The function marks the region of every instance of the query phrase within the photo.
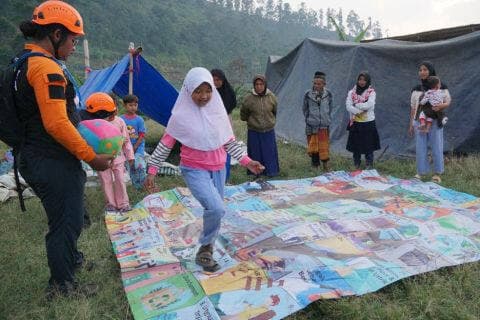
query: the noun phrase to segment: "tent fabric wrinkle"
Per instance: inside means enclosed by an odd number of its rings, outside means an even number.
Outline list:
[[[345,107],[346,94],[353,86],[359,73],[364,70],[368,71],[372,79],[372,86],[376,88],[377,96],[375,112],[376,122],[382,145],[389,156],[413,156],[415,152],[415,140],[407,137],[409,121],[411,87],[419,84],[418,69],[421,62],[427,60],[433,63],[440,79],[449,85],[449,90],[452,97],[452,104],[446,111],[449,121],[444,130],[444,151],[465,152],[480,152],[480,109],[478,105],[480,98],[480,91],[475,87],[480,81],[480,30],[457,38],[427,43],[421,43],[393,40],[383,40],[366,43],[359,43],[330,40],[306,39],[284,57],[271,56],[267,64],[266,76],[269,81],[269,87],[277,96],[279,103],[275,131],[280,137],[306,146],[304,131],[305,122],[302,110],[303,93],[310,88],[315,71],[322,71],[326,73],[326,87],[332,92],[333,98],[332,123],[330,129],[331,152],[345,155],[349,154],[345,149],[348,133],[345,129],[348,122],[348,114]]]

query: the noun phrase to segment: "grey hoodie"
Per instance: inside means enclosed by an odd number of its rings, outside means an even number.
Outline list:
[[[303,106],[302,110],[305,117],[306,127],[306,135],[314,134],[321,128],[326,128],[330,126],[331,120],[331,115],[333,99],[330,91],[324,88],[320,96],[317,92],[311,89],[306,92],[304,96]]]

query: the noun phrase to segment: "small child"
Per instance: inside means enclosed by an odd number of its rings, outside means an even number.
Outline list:
[[[314,76],[313,83],[313,87],[304,94],[303,109],[303,113],[305,117],[306,127],[305,131],[307,138],[307,151],[311,158],[311,162],[312,166],[317,168],[320,164],[320,160],[322,163],[324,172],[329,170],[328,164],[329,158],[329,127],[331,122],[332,100],[332,95],[330,91],[325,88],[326,80],[325,73],[317,71]]]
[[[146,176],[146,166],[144,154],[145,152],[145,139],[144,141],[146,130],[143,118],[137,115],[136,113],[138,109],[138,97],[134,95],[126,95],[123,99],[126,114],[125,112],[121,117],[126,123],[130,139],[135,155],[134,165],[129,167],[129,173],[133,186],[137,189],[142,189],[143,187]]]
[[[196,255],[195,262],[207,272],[214,272],[219,270],[220,266],[213,258],[213,247],[219,232],[222,218],[226,210],[223,202],[225,179],[225,165],[227,152],[242,165],[246,167],[255,174],[259,174],[265,169],[259,162],[250,159],[235,139],[228,117],[219,93],[215,88],[211,73],[205,68],[196,67],[190,70],[187,74],[180,92],[175,104],[164,135],[148,161],[148,173],[145,186],[149,192],[153,192],[155,188],[155,177],[160,165],[167,157],[177,140],[182,144],[180,168],[185,181],[193,196],[197,199],[204,209],[203,216],[203,230],[199,241],[201,245]]]
[[[86,111],[95,119],[104,119],[110,122],[119,128],[124,138],[122,150],[112,162],[112,167],[106,170],[98,172],[98,174],[105,197],[106,203],[105,210],[113,212],[126,212],[131,210],[125,182],[125,167],[124,163],[126,160],[133,166],[134,154],[128,133],[126,124],[121,118],[116,116],[116,107],[113,98],[106,93],[100,92],[92,94],[86,101]]]
[[[435,76],[429,76],[427,79],[427,84],[430,89],[427,91],[425,93],[420,101],[420,110],[419,119],[420,125],[419,130],[423,132],[429,132],[433,121],[433,119],[437,119],[439,127],[443,127],[449,119],[444,115],[443,111],[435,111],[431,108],[443,103],[445,99],[445,95],[441,89],[441,83],[439,78]]]

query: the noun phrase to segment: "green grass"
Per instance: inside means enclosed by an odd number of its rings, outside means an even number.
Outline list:
[[[44,291],[49,275],[45,253],[44,235],[48,229],[45,214],[38,199],[26,200],[27,212],[22,214],[15,199],[0,205],[0,298],[0,319],[132,319],[121,281],[119,268],[111,247],[103,219],[103,194],[99,188],[87,188],[87,205],[94,224],[83,232],[78,246],[96,266],[92,271],[81,271],[78,276],[81,282],[94,282],[102,286],[99,295],[89,299],[60,299],[48,304],[44,298]],[[287,318],[291,320],[298,319],[480,319],[480,263],[472,263],[456,267],[447,268],[398,281],[379,291],[361,296],[315,302],[305,309]],[[449,160],[446,164],[446,174],[442,177],[444,186],[479,196],[480,174],[478,170],[479,156],[471,156],[466,158]],[[289,179],[313,176],[322,173],[311,167],[303,147],[278,141],[281,173],[278,179]],[[415,173],[414,160],[386,160],[376,164],[377,170],[383,174],[409,179]],[[159,177],[156,183],[163,191],[184,184],[180,177]],[[148,131],[147,143],[156,144],[164,129],[147,120]],[[351,160],[333,155],[331,163],[333,170],[352,170]],[[238,110],[235,111],[234,120],[238,140],[246,141],[246,124],[238,120]],[[245,169],[235,166],[232,170],[231,183],[238,184],[247,180]],[[129,187],[129,193],[132,205],[142,199],[146,194]]]

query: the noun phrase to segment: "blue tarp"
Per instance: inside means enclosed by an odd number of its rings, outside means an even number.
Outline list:
[[[178,94],[177,90],[152,66],[140,55],[134,56],[133,93],[139,97],[139,110],[146,115],[166,127],[166,125],[171,114],[171,110],[177,98]],[[128,81],[129,55],[127,54],[117,63],[107,68],[100,70],[92,70],[84,84],[80,87],[80,91],[83,102],[87,99],[89,95],[95,92],[104,92],[108,93],[113,91],[117,95],[122,97],[128,94]]]

